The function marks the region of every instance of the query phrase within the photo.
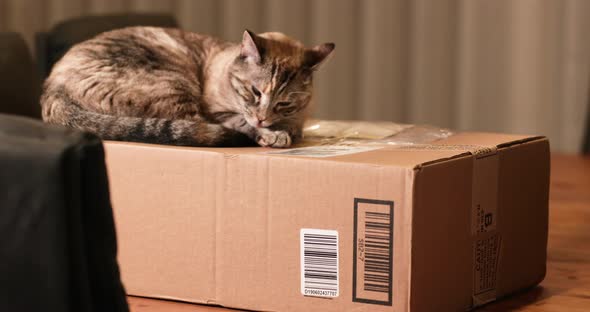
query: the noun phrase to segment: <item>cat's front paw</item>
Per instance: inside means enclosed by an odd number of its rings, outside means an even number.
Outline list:
[[[285,131],[274,131],[266,129],[264,131],[260,132],[257,137],[256,140],[259,145],[265,147],[281,148],[285,148],[290,146],[292,142],[290,135]]]

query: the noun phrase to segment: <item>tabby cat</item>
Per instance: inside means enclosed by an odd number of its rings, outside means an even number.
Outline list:
[[[334,50],[335,44],[328,43],[307,49],[299,42],[280,33],[273,32],[258,34],[245,30],[241,44],[227,42],[209,36],[180,30],[149,27],[130,27],[101,34],[94,38],[73,46],[55,66],[45,83],[41,102],[43,119],[49,123],[59,124],[95,133],[104,139],[191,146],[234,146],[256,143],[261,146],[286,147],[302,137],[302,126],[310,107],[313,74]]]

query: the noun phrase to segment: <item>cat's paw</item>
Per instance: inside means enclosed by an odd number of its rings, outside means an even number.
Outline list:
[[[266,130],[259,133],[256,140],[259,145],[265,147],[281,148],[285,148],[290,146],[292,142],[290,135],[285,131],[278,131]]]

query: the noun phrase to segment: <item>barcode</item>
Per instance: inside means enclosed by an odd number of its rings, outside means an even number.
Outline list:
[[[388,293],[390,290],[390,275],[391,269],[390,248],[391,226],[389,213],[367,211],[365,214],[365,237],[364,241],[365,245],[364,277],[364,290],[377,292]]]
[[[338,287],[338,232],[330,230],[301,229],[301,291],[303,295],[311,296],[330,297],[337,297],[339,292]]]
[[[392,306],[393,259],[393,232],[394,218],[393,201],[359,198],[354,198],[354,240],[353,263],[353,301],[358,302]]]

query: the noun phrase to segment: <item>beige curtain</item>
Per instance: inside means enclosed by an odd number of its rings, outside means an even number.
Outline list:
[[[464,130],[477,130],[543,134],[549,136],[554,150],[574,152],[579,150],[584,129],[590,82],[590,1],[580,0],[300,0],[80,0],[0,0],[0,31],[10,30],[22,32],[31,44],[35,32],[48,29],[58,21],[80,15],[119,12],[168,12],[175,15],[184,28],[237,40],[245,27],[257,31],[280,30],[311,45],[327,41],[337,42],[336,54],[320,72],[317,81],[317,117],[334,119],[388,120],[411,123],[427,123]]]

